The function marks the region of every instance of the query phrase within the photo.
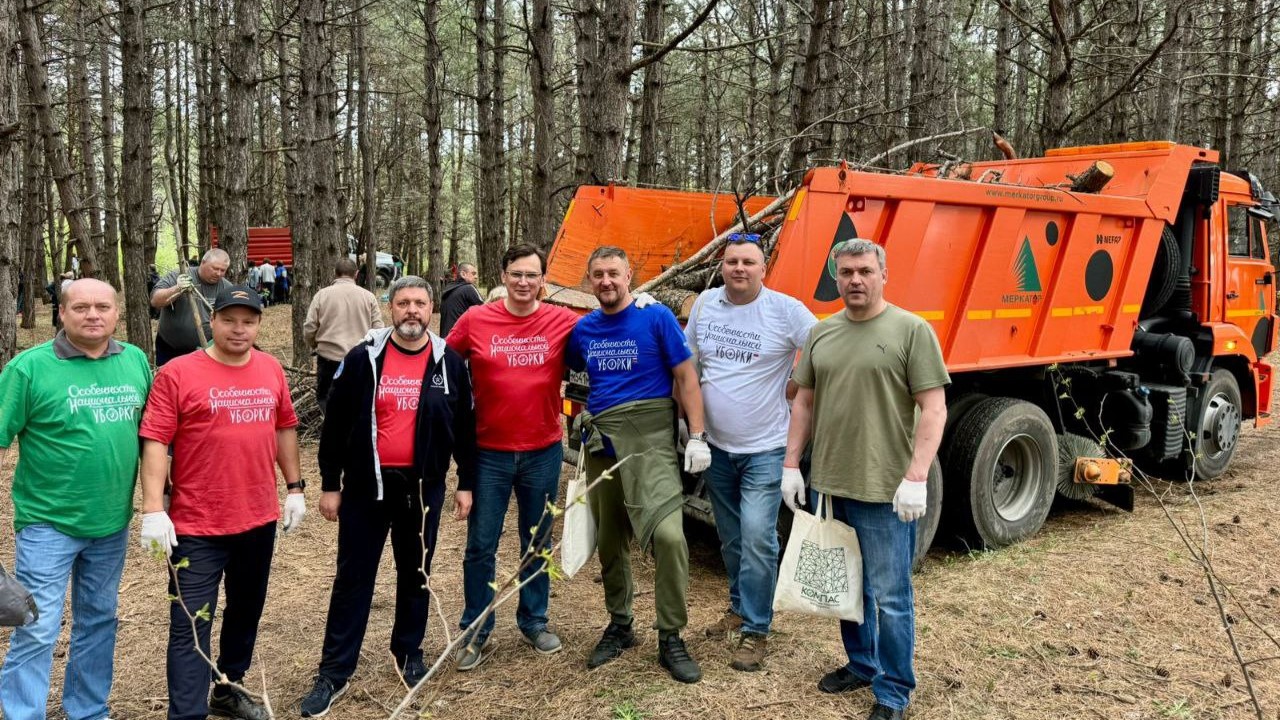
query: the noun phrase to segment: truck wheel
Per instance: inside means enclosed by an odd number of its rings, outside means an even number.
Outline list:
[[[390,272],[379,270],[376,275],[375,284],[376,289],[380,291],[387,289],[392,281]]]
[[[936,456],[930,466],[927,482],[927,499],[925,515],[917,521],[914,556],[913,561],[913,571],[918,571],[938,531],[943,502],[944,484],[944,478],[940,461]]]
[[[1172,296],[1176,286],[1178,272],[1181,262],[1181,252],[1172,230],[1166,225],[1162,231],[1159,245],[1140,312],[1140,318],[1147,318],[1159,312]]]
[[[959,421],[947,450],[946,476],[952,487],[948,502],[952,517],[971,539],[978,540],[986,548],[999,548],[1024,540],[1038,531],[1047,516],[1056,491],[1057,441],[1052,423],[1041,409],[1025,401],[1004,397],[992,397],[979,403]]]
[[[1216,369],[1213,373],[1201,396],[1203,400],[1198,404],[1196,430],[1196,435],[1192,445],[1196,454],[1194,460],[1195,480],[1213,480],[1225,473],[1235,453],[1242,423],[1242,403],[1240,390],[1234,375],[1227,369]]]
[[[980,393],[964,393],[947,404],[947,414],[945,422],[941,447],[947,447],[956,427],[963,418],[979,403],[990,396]]]

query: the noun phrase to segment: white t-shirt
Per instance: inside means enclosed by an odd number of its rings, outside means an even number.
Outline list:
[[[766,288],[749,304],[735,305],[727,299],[723,287],[702,292],[695,304],[686,327],[686,336],[697,354],[709,442],[728,453],[755,453],[785,447],[789,420],[789,408],[785,395],[786,385],[798,350],[802,348],[817,319],[801,302],[787,295]]]
[[[268,283],[274,283],[275,279],[275,270],[273,265],[264,262],[260,267],[260,274],[261,282]]]

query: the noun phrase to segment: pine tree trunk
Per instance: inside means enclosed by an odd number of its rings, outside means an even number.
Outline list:
[[[37,25],[37,9],[28,4],[34,0],[19,0],[22,4],[18,19],[20,41],[24,57],[23,64],[31,101],[36,109],[40,132],[43,136],[47,163],[57,187],[63,213],[67,221],[72,241],[76,245],[81,262],[81,271],[84,276],[93,277],[97,274],[99,263],[90,238],[82,200],[75,185],[75,179],[62,133],[53,114],[48,78],[44,63],[44,49]]]
[[[23,258],[22,270],[26,303],[22,324],[24,328],[35,328],[38,309],[43,303],[46,271],[44,252],[42,200],[45,192],[44,179],[42,138],[36,129],[38,124],[34,108],[28,102],[23,117],[23,192],[21,224],[21,238]],[[22,93],[24,97],[28,94],[24,88]]]
[[[151,357],[153,350],[148,296],[145,283],[148,276],[147,234],[152,231],[152,77],[147,59],[149,43],[145,15],[145,0],[121,0],[120,24],[124,107],[123,114],[122,187],[124,199],[123,239],[125,272],[126,324],[129,341],[141,348]]]
[[[259,68],[258,16],[261,4],[255,0],[233,0],[234,25],[226,28],[228,43],[227,53],[230,70],[228,74],[225,153],[225,192],[219,228],[219,246],[229,254],[228,280],[238,283],[243,282],[247,271],[249,207],[251,160],[250,156]]]
[[[423,3],[421,12],[424,34],[424,78],[423,115],[426,133],[427,175],[426,222],[427,265],[426,276],[432,283],[439,295],[444,277],[443,256],[443,223],[441,200],[443,173],[441,158],[443,97],[440,78],[443,68],[442,51],[438,33],[439,15],[439,2],[430,1]]]
[[[532,5],[530,78],[532,90],[533,116],[533,142],[526,240],[545,249],[552,244],[554,230],[554,219],[553,215],[555,118],[556,108],[555,95],[552,85],[555,54],[554,17],[550,0],[533,0]]]
[[[75,0],[74,22],[76,34],[72,40],[72,54],[68,62],[69,82],[74,91],[69,93],[78,127],[76,129],[78,148],[82,197],[86,207],[88,231],[94,248],[94,255],[102,259],[102,265],[98,268],[101,278],[119,289],[120,283],[118,267],[107,262],[103,234],[101,209],[103,204],[99,192],[94,151],[92,119],[93,113],[90,100],[89,83],[89,49],[84,15],[86,10],[83,0]]]
[[[102,192],[104,263],[112,270],[118,272],[120,255],[120,242],[119,229],[120,225],[117,168],[115,89],[112,80],[112,56],[110,38],[111,32],[104,21],[100,28],[99,40],[100,62],[99,75],[101,96],[100,123],[103,153],[102,158],[103,177]],[[123,286],[117,281],[118,288]]]
[[[19,72],[20,60],[15,29],[11,19],[17,15],[16,0],[0,0],[0,46],[0,367],[4,366],[17,353],[16,322],[19,268],[21,264],[20,245],[22,190],[19,182],[21,161],[22,119],[19,113],[20,76]],[[28,306],[33,305],[35,298],[30,293],[25,298]]]
[[[638,164],[636,179],[639,185],[653,184],[657,181],[658,145],[658,127],[663,79],[663,62],[659,61],[644,67],[644,79],[640,104]],[[643,42],[651,44],[661,43],[665,32],[665,0],[645,0],[642,35]],[[647,46],[646,52],[657,52],[654,48]]]
[[[366,277],[370,291],[376,289],[377,279],[377,264],[376,253],[378,249],[375,216],[375,186],[376,178],[372,144],[373,120],[370,114],[370,107],[368,47],[365,32],[367,23],[362,9],[358,9],[354,19],[359,88],[357,102],[358,139],[360,159],[361,196],[360,245],[364,248]]]
[[[808,166],[808,156],[813,146],[810,134],[815,131],[811,126],[816,119],[815,114],[818,100],[816,96],[821,59],[825,48],[825,36],[829,23],[830,0],[813,0],[810,9],[807,33],[803,41],[798,44],[802,51],[797,55],[792,71],[793,94],[792,113],[793,139],[790,158],[787,169],[798,178],[800,172]]]

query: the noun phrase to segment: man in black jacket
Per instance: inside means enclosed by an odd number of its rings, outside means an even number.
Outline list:
[[[318,453],[322,484],[319,512],[329,521],[339,520],[337,570],[333,586],[319,671],[312,690],[301,702],[302,717],[322,717],[346,689],[358,659],[369,616],[379,559],[390,531],[397,574],[396,607],[390,647],[405,682],[414,686],[426,673],[421,647],[428,619],[428,584],[451,455],[458,465],[455,519],[464,520],[470,511],[475,471],[475,423],[470,379],[463,359],[427,328],[432,308],[430,283],[417,276],[406,276],[394,282],[389,291],[392,328],[372,330],[345,358],[334,377]]]
[[[469,263],[459,263],[458,268],[458,279],[447,284],[442,291],[440,337],[447,337],[456,322],[470,307],[483,304],[484,301],[475,285],[478,275],[476,267]]]

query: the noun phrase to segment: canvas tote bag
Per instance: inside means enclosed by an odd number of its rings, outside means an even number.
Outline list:
[[[862,558],[858,538],[854,529],[832,517],[830,495],[819,495],[819,517],[800,509],[795,512],[790,535],[781,565],[773,603],[774,611],[790,611],[862,623],[864,616],[862,578]]]
[[[587,562],[596,551],[596,528],[591,508],[585,494],[585,490],[589,483],[585,470],[584,459],[588,449],[582,447],[579,451],[577,470],[574,478],[567,485],[562,539],[560,548],[561,556],[561,570],[571,579]]]

